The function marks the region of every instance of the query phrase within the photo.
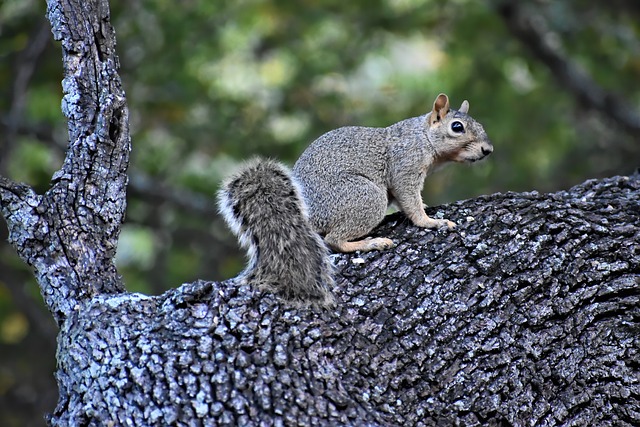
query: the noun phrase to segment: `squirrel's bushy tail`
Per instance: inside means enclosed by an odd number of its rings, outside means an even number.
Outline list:
[[[244,165],[223,183],[218,195],[219,208],[230,228],[239,238],[241,245],[248,250],[249,264],[241,275],[250,282],[276,293],[287,300],[326,306],[335,303],[330,289],[333,285],[333,270],[325,244],[309,222],[305,205],[301,193],[290,172],[285,166],[275,161],[262,159],[253,159]]]

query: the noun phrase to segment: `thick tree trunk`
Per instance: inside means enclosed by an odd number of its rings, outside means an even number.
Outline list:
[[[98,296],[85,302],[61,328],[58,353],[61,400],[51,419],[52,425],[168,425],[520,425],[638,425],[640,419],[640,242],[640,175],[588,182],[567,192],[552,194],[497,194],[440,208],[445,215],[461,224],[456,232],[419,230],[395,214],[377,231],[400,242],[391,252],[334,256],[338,266],[337,309],[325,312],[288,307],[270,295],[233,281],[189,283],[156,298],[137,295]]]
[[[269,294],[233,280],[187,284],[154,298],[125,292],[112,262],[123,214],[129,147],[127,111],[117,72],[107,1],[49,0],[49,15],[55,36],[63,42],[65,71],[63,107],[69,119],[70,147],[64,164],[46,195],[38,196],[30,187],[0,177],[0,208],[9,226],[11,241],[23,259],[33,267],[45,300],[60,327],[57,357],[60,401],[48,420],[53,426],[154,425],[634,425],[640,424],[640,175],[587,182],[568,191],[554,194],[497,194],[439,208],[440,212],[460,225],[455,232],[416,229],[400,215],[391,216],[376,232],[395,239],[399,246],[385,252],[333,256],[337,267],[336,308],[326,312],[288,306]]]

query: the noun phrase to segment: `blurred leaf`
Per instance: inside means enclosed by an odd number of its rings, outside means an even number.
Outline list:
[[[116,259],[116,264],[120,267],[127,267],[134,266],[146,270],[150,268],[153,264],[155,253],[155,240],[151,229],[130,225],[124,225],[121,231]]]
[[[0,341],[5,344],[14,344],[20,342],[27,334],[29,330],[29,324],[25,316],[19,312],[15,311],[6,316],[2,316],[0,320]]]

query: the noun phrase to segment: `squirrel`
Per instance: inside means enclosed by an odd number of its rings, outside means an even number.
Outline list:
[[[338,252],[382,250],[393,247],[394,242],[386,237],[363,238],[382,221],[390,204],[395,202],[415,226],[425,228],[456,227],[451,220],[430,218],[425,212],[421,194],[426,176],[435,168],[449,162],[471,163],[482,159],[493,152],[493,147],[481,124],[468,115],[469,103],[465,99],[458,110],[450,109],[448,95],[438,94],[430,113],[404,120],[385,128],[359,127],[343,127],[324,134],[310,144],[294,165],[292,173],[284,166],[272,160],[253,160],[225,182],[219,193],[220,209],[233,232],[239,236],[242,246],[248,249],[250,261],[242,276],[282,295],[287,299],[327,306],[335,303],[330,290],[333,285],[332,267],[326,246]]]
[[[465,100],[458,111],[450,109],[448,96],[441,93],[436,97],[431,113],[401,121],[385,128],[357,127],[344,127],[323,134],[309,146],[294,165],[293,172],[302,189],[302,194],[309,208],[310,221],[329,247],[340,252],[381,250],[393,247],[393,242],[387,238],[356,240],[366,235],[382,221],[389,205],[395,202],[415,226],[426,228],[455,227],[455,223],[445,219],[433,219],[425,214],[421,193],[426,176],[435,168],[448,162],[476,162],[493,152],[493,147],[482,126],[468,115],[469,103]]]

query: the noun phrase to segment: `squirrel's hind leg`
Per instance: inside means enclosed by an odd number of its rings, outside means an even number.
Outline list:
[[[383,250],[388,249],[394,246],[394,242],[390,239],[381,237],[373,238],[368,238],[363,240],[353,241],[346,241],[333,238],[331,235],[326,235],[325,241],[329,247],[337,251],[346,253],[351,252],[361,251],[365,252],[375,250]]]
[[[388,202],[388,196],[386,190],[380,187],[365,177],[356,175],[349,176],[347,181],[343,175],[341,184],[333,186],[334,191],[344,191],[337,200],[345,200],[349,202],[343,205],[331,204],[332,208],[324,240],[327,245],[335,251],[347,252],[381,250],[388,249],[395,245],[391,239],[380,237],[362,239],[383,220],[386,213]]]

